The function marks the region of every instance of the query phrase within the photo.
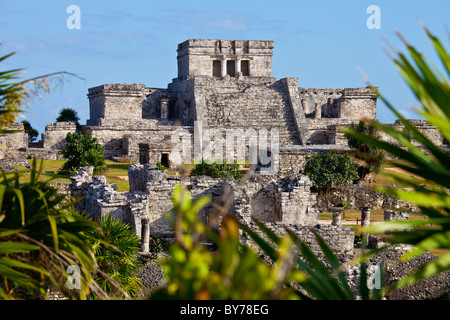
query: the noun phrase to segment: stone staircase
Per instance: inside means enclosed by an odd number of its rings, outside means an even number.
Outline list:
[[[286,89],[277,82],[270,84],[265,83],[255,84],[254,82],[250,84],[243,81],[224,81],[216,80],[208,84],[207,90],[205,90],[206,110],[206,116],[209,128],[241,128],[245,130],[252,128],[257,131],[265,128],[270,136],[270,129],[277,128],[279,132],[279,142],[280,146],[301,144],[299,138],[294,118],[287,97]]]

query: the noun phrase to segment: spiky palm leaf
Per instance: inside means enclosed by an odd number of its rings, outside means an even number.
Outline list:
[[[357,139],[386,151],[400,160],[393,162],[398,166],[412,175],[421,177],[426,180],[424,184],[419,184],[416,180],[397,174],[384,171],[383,174],[412,189],[412,191],[383,187],[378,189],[383,192],[394,195],[402,199],[417,205],[423,215],[428,216],[426,220],[395,222],[386,223],[370,228],[368,232],[390,232],[389,241],[393,243],[407,243],[416,246],[413,251],[404,255],[401,260],[408,260],[421,254],[426,250],[442,248],[450,249],[450,154],[441,147],[436,145],[416,127],[401,115],[393,105],[384,97],[380,95],[381,99],[400,120],[406,130],[399,130],[387,125],[379,125],[380,129],[393,138],[396,143],[390,143],[371,137],[347,130],[346,133]],[[404,79],[421,104],[417,111],[431,124],[435,126],[446,140],[450,142],[450,55],[438,39],[424,27],[425,31],[430,39],[441,61],[445,71],[445,75],[439,73],[435,67],[417,50],[398,34],[406,46],[409,57],[400,52],[394,52],[397,56],[393,61]],[[399,288],[419,281],[450,269],[450,254],[446,254],[425,265],[415,273],[404,278],[397,283],[395,288]]]

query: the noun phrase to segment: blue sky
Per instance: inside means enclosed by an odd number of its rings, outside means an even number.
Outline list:
[[[379,86],[382,93],[408,117],[417,118],[410,107],[417,103],[384,51],[385,40],[401,51],[405,49],[394,33],[398,29],[407,40],[419,48],[433,61],[439,63],[426,36],[418,23],[419,18],[449,47],[449,24],[450,0],[421,1],[417,0],[383,0],[249,1],[244,0],[210,1],[133,1],[40,0],[0,0],[0,40],[5,43],[0,49],[0,54],[18,51],[16,55],[2,64],[1,69],[26,68],[25,78],[60,71],[72,72],[85,79],[71,78],[41,98],[32,100],[25,116],[41,134],[47,123],[54,122],[61,108],[70,107],[77,110],[83,125],[89,117],[88,88],[107,83],[142,83],[150,87],[164,88],[177,76],[176,53],[177,44],[189,38],[275,40],[272,75],[278,79],[286,77],[299,77],[299,86],[317,88],[340,88],[365,86],[362,69],[373,85]],[[69,30],[65,23],[70,16],[65,9],[73,4],[81,8],[81,29]],[[365,13],[369,5],[377,5],[381,11],[381,29],[368,29],[365,24],[371,14]],[[389,123],[396,119],[380,101],[376,115],[380,121]]]

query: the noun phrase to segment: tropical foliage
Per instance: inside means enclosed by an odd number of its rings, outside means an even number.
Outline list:
[[[24,127],[24,131],[27,133],[28,137],[28,142],[34,142],[39,135],[38,130],[37,130],[31,126],[30,122],[26,120],[22,120],[21,123],[22,123]]]
[[[92,249],[100,269],[103,273],[108,275],[108,280],[100,274],[95,277],[96,281],[100,286],[109,296],[114,298],[135,297],[139,294],[142,285],[139,279],[136,275],[141,265],[137,258],[137,253],[140,249],[140,240],[129,226],[120,221],[115,219],[110,215],[105,215],[100,222],[100,227],[102,234],[100,238],[92,244]],[[108,281],[113,278],[114,282]]]
[[[48,183],[51,181],[39,182],[39,171],[34,160],[29,183],[20,183],[18,173],[9,179],[3,172],[0,183],[0,271],[3,281],[0,291],[1,298],[5,299],[18,298],[15,288],[19,287],[35,297],[46,297],[49,286],[63,292],[67,296],[73,298],[86,298],[91,291],[103,298],[108,298],[92,278],[91,274],[97,272],[97,263],[91,249],[92,235],[97,233],[97,224],[91,220],[82,216],[71,209],[72,204],[64,194],[58,194],[58,190]],[[80,273],[78,290],[68,290],[67,281],[73,275],[70,266],[78,266]]]
[[[19,76],[25,70],[21,69],[11,69],[11,70],[0,71],[0,128],[0,132],[3,133],[12,132],[9,130],[2,129],[7,125],[15,121],[19,114],[24,112],[31,98],[38,96],[49,91],[50,87],[49,83],[53,81],[56,85],[64,82],[64,76],[77,76],[67,72],[58,72],[23,80],[19,80]],[[13,52],[0,57],[0,63],[13,56],[16,52]]]
[[[380,94],[380,98],[400,120],[405,129],[400,130],[388,125],[382,125],[374,122],[370,123],[391,137],[397,143],[391,143],[379,140],[369,135],[347,130],[347,134],[367,144],[384,150],[398,159],[394,162],[396,166],[406,171],[410,175],[402,175],[386,171],[382,173],[397,182],[407,186],[411,191],[386,187],[378,187],[380,191],[390,194],[417,205],[420,210],[428,219],[399,222],[391,222],[372,227],[368,232],[389,232],[391,236],[387,239],[392,243],[405,243],[414,245],[415,249],[401,257],[404,261],[422,254],[425,250],[438,249],[450,249],[450,154],[442,148],[436,145],[432,141],[401,115],[399,111],[384,97]],[[399,34],[398,35],[405,45],[409,57],[400,52],[393,52],[396,56],[393,61],[402,76],[420,103],[417,112],[438,129],[440,133],[446,140],[450,140],[450,53],[433,34],[423,27],[441,61],[444,70],[443,74]],[[450,269],[450,253],[448,253],[425,265],[413,274],[400,280],[395,287],[399,288]],[[422,183],[410,176],[423,177]]]
[[[56,289],[70,299],[85,299],[92,294],[101,299],[110,298],[94,280],[93,275],[102,275],[114,283],[103,271],[98,268],[96,259],[92,250],[92,243],[103,238],[96,222],[72,210],[73,202],[51,185],[52,179],[41,181],[42,161],[39,169],[36,160],[33,161],[30,179],[25,182],[20,180],[20,174],[16,172],[13,176],[1,172],[0,181],[0,299],[9,299],[26,298],[39,299],[46,298],[50,289]],[[50,90],[49,78],[62,81],[62,76],[70,73],[61,72],[25,80],[17,80],[23,69],[15,69],[0,72],[0,133],[10,133],[15,131],[2,129],[15,120],[27,105],[30,98]],[[0,63],[15,54],[11,53],[0,58]]]
[[[59,152],[67,159],[60,171],[61,174],[70,174],[76,172],[80,167],[89,166],[94,166],[94,173],[97,173],[106,171],[106,166],[104,158],[104,148],[97,142],[96,138],[77,132],[73,133],[68,133],[66,136],[66,146]]]
[[[219,163],[213,162],[214,163],[209,163],[202,159],[201,163],[196,163],[191,172],[191,176],[198,176],[202,175],[209,176],[213,178],[226,178],[241,179],[244,175],[244,173],[240,171],[240,165],[235,161],[232,163],[227,163],[224,160],[223,163]]]
[[[381,169],[386,157],[386,153],[385,151],[374,146],[363,142],[362,141],[351,136],[347,136],[349,146],[354,149],[353,153],[355,157],[363,162],[358,169],[360,180],[363,181],[373,172],[378,173]],[[358,123],[353,123],[350,125],[350,129],[355,132],[365,134],[373,137],[377,139],[381,137],[378,131],[378,125],[376,126],[370,125],[363,121],[359,121]],[[374,179],[368,178],[369,182],[370,182]]]
[[[351,184],[354,180],[358,179],[358,165],[352,161],[348,154],[339,154],[331,150],[326,153],[319,153],[306,158],[307,162],[302,173],[308,175],[314,187],[322,191],[327,192],[332,186],[343,186]]]

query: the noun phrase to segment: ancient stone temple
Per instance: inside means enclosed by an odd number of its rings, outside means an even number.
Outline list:
[[[195,123],[200,123],[203,127],[225,133],[229,129],[248,131],[277,129],[280,155],[280,171],[292,171],[292,163],[297,163],[308,151],[332,148],[346,148],[346,140],[337,128],[363,118],[375,119],[377,98],[371,88],[322,89],[299,87],[298,78],[285,78],[278,80],[271,75],[274,41],[215,40],[191,39],[178,45],[178,77],[172,80],[166,89],[148,87],[143,84],[105,84],[88,89],[90,117],[83,129],[84,133],[94,136],[106,149],[105,154],[107,158],[127,157],[134,161],[155,163],[160,162],[167,166],[172,165],[171,151],[176,143],[172,137],[176,129],[193,139]]]
[[[256,155],[255,150],[268,150],[261,142],[266,138],[266,142],[272,145],[276,140],[277,152],[271,155],[277,174],[297,174],[304,164],[306,155],[331,149],[348,150],[347,140],[339,129],[363,118],[375,119],[377,106],[376,88],[369,87],[336,89],[314,88],[303,88],[296,77],[277,79],[271,75],[274,41],[189,39],[177,46],[178,76],[165,88],[155,88],[142,84],[104,84],[88,89],[90,115],[86,125],[81,126],[82,132],[95,137],[105,148],[105,158],[114,160],[122,157],[142,164],[160,162],[167,167],[174,167],[182,161],[200,160],[204,156],[203,152],[208,146],[204,135],[209,134],[210,141],[231,149],[244,145],[245,154],[236,152],[236,157],[228,160],[247,160]],[[3,144],[23,158],[60,159],[59,150],[65,145],[65,137],[68,132],[75,132],[76,126],[72,123],[48,123],[40,142],[27,144],[25,131],[14,135],[0,135]],[[414,124],[438,146],[443,146],[443,139],[438,130],[423,120],[415,120]],[[172,152],[178,147],[183,155],[180,161]],[[259,152],[256,163],[263,163]],[[400,129],[402,125],[396,122],[393,126]],[[194,148],[199,140],[200,144],[199,151]]]

